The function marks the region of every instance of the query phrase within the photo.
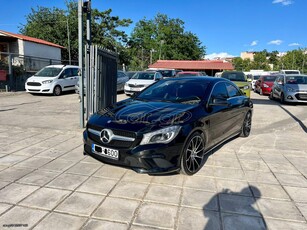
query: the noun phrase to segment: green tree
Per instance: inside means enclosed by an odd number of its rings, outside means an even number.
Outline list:
[[[157,14],[154,19],[148,20],[145,18],[136,23],[134,30],[132,32],[130,40],[128,43],[130,56],[132,57],[130,68],[133,69],[142,69],[147,67],[152,61],[152,63],[159,59],[178,60],[200,60],[205,54],[205,46],[203,46],[198,37],[193,33],[184,30],[184,22],[179,19],[168,18],[168,16],[163,14]]]
[[[295,69],[300,70],[305,73],[305,69],[302,67],[305,67],[306,58],[306,54],[304,49],[297,49],[299,50],[294,50],[287,52],[287,54],[281,58],[281,69]]]
[[[71,56],[73,60],[78,60],[78,3],[74,1],[67,2],[67,9],[65,10],[56,7],[50,8],[38,6],[36,9],[31,8],[31,13],[26,16],[26,24],[20,28],[20,32],[25,35],[42,39],[61,45],[68,48],[68,36],[67,27],[68,27],[70,35]],[[128,60],[123,60],[128,57],[125,53],[124,48],[126,44],[128,36],[125,32],[119,29],[120,28],[129,26],[132,22],[130,19],[121,19],[117,16],[111,16],[112,10],[100,11],[96,9],[92,9],[92,43],[97,44],[111,50],[120,52],[120,59],[123,63]],[[62,49],[62,59],[68,60],[68,49]]]
[[[251,68],[251,60],[249,59],[244,59],[244,61],[241,57],[237,57],[233,59],[233,64],[235,69],[239,71],[249,71]]]
[[[269,55],[267,51],[265,50],[263,50],[263,51],[255,53],[254,57],[254,61],[251,64],[251,69],[257,69],[270,70],[270,66],[267,64],[269,64],[268,62],[268,58],[267,58]]]

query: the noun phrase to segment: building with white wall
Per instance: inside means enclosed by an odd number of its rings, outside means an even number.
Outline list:
[[[23,65],[26,69],[37,70],[51,63],[61,63],[61,49],[66,47],[43,40],[19,34],[12,33],[0,30],[0,60],[6,58],[8,54],[11,54],[12,58],[13,65]]]

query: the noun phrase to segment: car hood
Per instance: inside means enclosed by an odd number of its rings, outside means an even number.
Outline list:
[[[188,120],[192,118],[192,114],[191,110],[197,107],[198,104],[194,105],[182,104],[178,103],[158,102],[145,102],[131,99],[127,99],[114,105],[113,107],[108,107],[104,109],[93,115],[90,119],[88,123],[88,127],[95,126],[102,128],[109,128],[133,131],[136,132],[146,132],[152,130],[158,129],[166,126],[185,123]]]
[[[307,85],[305,84],[285,84],[285,86],[289,87],[297,91],[302,91],[307,92]]]
[[[131,79],[126,83],[134,85],[150,85],[154,83],[155,81],[156,80],[151,80],[135,79]]]
[[[29,78],[28,77],[27,82],[38,82],[42,83],[40,82],[48,80],[53,80],[57,77],[45,77],[33,76]]]

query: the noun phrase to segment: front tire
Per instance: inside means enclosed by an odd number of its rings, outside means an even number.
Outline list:
[[[60,86],[58,85],[56,86],[55,87],[53,91],[53,95],[56,96],[60,96],[62,92],[62,90]]]
[[[248,112],[246,115],[244,120],[243,123],[241,130],[240,136],[243,137],[247,137],[249,136],[251,131],[251,127],[252,119],[251,112]]]
[[[283,92],[280,97],[280,100],[281,104],[286,104]]]
[[[269,96],[269,99],[272,100],[274,100],[275,99],[273,93],[273,92],[272,90]]]
[[[183,150],[180,164],[181,168],[181,173],[187,175],[192,175],[196,173],[200,170],[203,165],[203,160],[205,152],[205,142],[204,138],[201,134],[196,132],[197,133],[192,134],[190,138],[188,140]]]

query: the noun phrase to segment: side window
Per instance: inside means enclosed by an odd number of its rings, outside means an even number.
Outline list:
[[[73,68],[72,71],[72,76],[78,76],[78,68]]]
[[[212,100],[217,98],[222,99],[227,99],[228,97],[227,90],[225,84],[222,82],[218,83],[214,86],[211,96],[210,101],[210,102],[214,101]]]
[[[70,71],[71,73],[70,69],[67,69],[63,70],[63,72],[61,74],[60,78],[63,78],[61,79],[66,78],[70,76]]]
[[[231,97],[242,96],[242,95],[238,89],[234,86],[232,84],[226,83],[226,86],[229,97]]]

